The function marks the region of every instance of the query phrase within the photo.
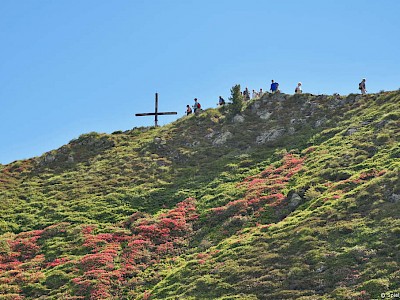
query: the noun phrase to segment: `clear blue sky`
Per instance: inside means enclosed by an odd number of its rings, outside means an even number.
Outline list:
[[[241,84],[243,88],[268,90],[271,78],[279,82],[282,92],[292,93],[298,81],[302,82],[304,92],[331,94],[336,92],[342,94],[357,92],[358,83],[363,77],[367,78],[367,91],[372,92],[400,89],[400,0],[283,0],[279,1],[259,0],[119,0],[115,1],[93,0],[0,0],[0,118],[0,163],[37,156],[63,145],[82,134],[94,131],[109,133],[153,124],[153,117],[134,117],[135,113],[152,111],[154,107],[154,92],[160,95],[160,111],[178,111],[178,116],[160,117],[160,123],[164,124],[183,116],[186,104],[191,104],[196,96],[204,108],[216,106],[219,94],[228,99],[233,84]]]

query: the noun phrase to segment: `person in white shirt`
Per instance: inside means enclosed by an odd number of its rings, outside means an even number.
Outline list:
[[[302,92],[302,87],[301,89],[302,84],[300,81],[295,89],[295,93],[297,94],[301,94]]]

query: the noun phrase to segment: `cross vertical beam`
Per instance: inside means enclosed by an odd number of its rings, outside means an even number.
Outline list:
[[[155,116],[155,127],[159,126],[158,125],[158,116],[161,115],[175,115],[178,113],[176,112],[158,112],[158,93],[155,93],[155,109],[154,113],[136,113],[135,116]]]
[[[158,94],[156,91],[155,96],[155,127],[159,126],[158,125]]]

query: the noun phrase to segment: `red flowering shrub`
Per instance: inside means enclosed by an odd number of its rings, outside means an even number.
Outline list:
[[[265,206],[276,207],[284,205],[283,201],[287,198],[283,195],[282,191],[288,184],[292,176],[296,174],[301,170],[304,160],[304,158],[297,157],[292,154],[288,154],[282,158],[280,166],[271,165],[259,174],[245,178],[243,182],[239,183],[239,187],[245,187],[246,189],[245,195],[243,199],[232,201],[221,207],[212,208],[209,221],[213,223],[220,223],[222,220],[239,216],[251,215],[255,218],[260,218],[265,212]],[[232,221],[225,224],[232,225]]]
[[[81,236],[75,239],[73,246],[74,255],[83,255],[77,258],[70,256],[57,257],[51,261],[47,261],[42,252],[42,245],[54,250],[58,237],[69,238],[67,230],[70,224],[66,223],[55,224],[44,229],[21,233],[1,242],[3,250],[0,254],[0,285],[8,285],[10,293],[20,294],[12,299],[23,298],[23,293],[30,293],[33,286],[37,287],[34,293],[46,293],[47,289],[40,285],[44,284],[48,288],[59,288],[65,285],[72,287],[71,294],[65,299],[119,299],[118,294],[121,288],[131,287],[132,282],[136,282],[136,277],[147,268],[156,264],[167,257],[176,255],[183,252],[193,231],[192,222],[198,218],[194,199],[187,199],[172,209],[156,217],[141,213],[135,213],[120,227],[115,226],[115,231],[111,233],[102,233],[96,225],[83,226],[80,231]],[[146,280],[151,282],[159,279],[156,271],[151,276],[147,275]],[[68,272],[64,272],[63,265],[69,263]]]
[[[182,246],[187,245],[186,241],[192,232],[191,222],[196,220],[197,216],[194,199],[187,199],[171,210],[156,217],[141,213],[135,213],[123,224],[131,229],[131,234],[116,233],[104,234],[100,233],[95,235],[93,227],[84,227],[82,231],[84,238],[83,246],[93,252],[84,256],[77,262],[78,272],[81,274],[72,280],[76,293],[89,299],[104,299],[112,296],[111,291],[115,292],[122,285],[126,284],[126,278],[134,277],[148,267],[155,264],[165,257],[179,253]]]
[[[61,257],[63,258],[58,258],[53,260],[53,261],[47,263],[46,267],[52,267],[52,268],[57,266],[60,265],[65,264],[65,263],[70,261],[71,260],[67,257]]]

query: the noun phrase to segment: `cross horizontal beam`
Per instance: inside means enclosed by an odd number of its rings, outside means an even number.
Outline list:
[[[178,113],[176,112],[159,112],[155,113],[136,113],[135,116],[150,116],[155,115],[153,116],[158,115],[175,115]]]

